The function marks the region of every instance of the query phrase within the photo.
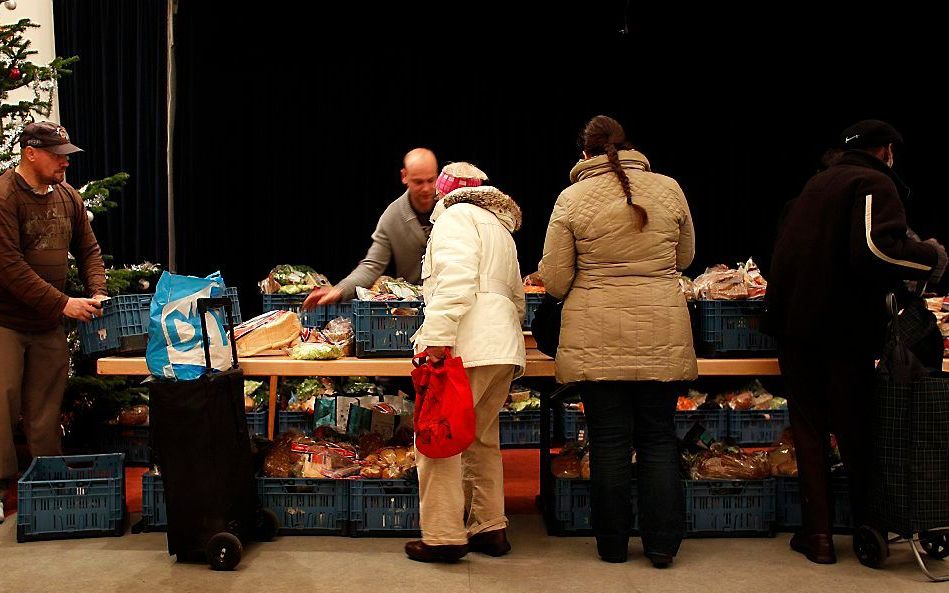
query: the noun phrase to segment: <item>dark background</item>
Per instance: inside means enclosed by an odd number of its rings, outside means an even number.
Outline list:
[[[94,219],[93,226],[104,252],[114,256],[116,265],[139,263],[145,259],[166,263],[167,257],[166,95],[166,11],[164,3],[153,0],[126,2],[111,0],[54,0],[56,51],[59,56],[79,55],[79,61],[72,67],[73,73],[59,79],[60,122],[68,129],[72,140],[87,151],[71,158],[68,180],[78,189],[88,181],[100,179],[122,171],[131,174],[126,189],[110,196],[121,206]]]
[[[413,3],[381,8],[372,3],[283,5],[280,15],[262,7],[180,0],[176,20],[177,111],[173,141],[178,272],[202,276],[220,268],[228,284],[239,286],[244,310],[254,314],[260,307],[255,284],[277,263],[305,263],[339,281],[362,259],[379,215],[404,189],[399,178],[402,154],[417,145],[433,148],[441,163],[464,159],[478,165],[524,208],[525,222],[516,236],[523,273],[535,271],[552,206],[578,156],[577,132],[589,118],[601,112],[617,118],[657,172],[675,177],[685,190],[697,229],[697,258],[687,273],[694,277],[708,265],[756,259],[766,273],[778,214],[818,167],[820,155],[847,125],[864,118],[883,118],[902,132],[907,144],[897,152],[895,169],[914,190],[907,207],[910,225],[923,236],[949,240],[943,175],[947,130],[939,22],[932,14],[904,14],[894,10],[835,15],[800,7],[770,11],[684,8],[665,14],[649,13],[622,0],[555,5],[551,3],[475,3],[458,10],[443,4]],[[62,81],[62,121],[87,153],[76,158],[69,179],[84,180],[123,168],[137,181],[122,196],[120,209],[94,225],[105,250],[123,264],[152,258],[166,265],[164,176],[154,164],[164,161],[164,108],[152,98],[164,85],[164,1],[55,0],[58,54],[81,56],[73,76]],[[828,277],[828,289],[842,293],[860,288],[838,286]],[[99,36],[67,34],[73,29],[103,31]],[[120,159],[112,156],[116,138],[122,138]]]

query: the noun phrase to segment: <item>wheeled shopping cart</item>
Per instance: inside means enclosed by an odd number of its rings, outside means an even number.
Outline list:
[[[233,570],[241,560],[244,542],[251,540],[267,541],[276,534],[277,517],[270,511],[261,508],[257,494],[251,448],[244,411],[243,394],[243,373],[238,366],[229,299],[197,299],[202,324],[207,372],[198,379],[187,381],[149,381],[150,418],[155,458],[162,474],[167,511],[167,537],[169,554],[177,557],[178,561],[188,561],[204,556],[215,570]],[[218,373],[211,373],[206,316],[208,309],[223,308],[227,315],[232,353],[232,368]]]
[[[935,319],[920,299],[913,300],[898,314],[895,300],[890,298],[892,318],[888,343],[877,372],[877,382],[873,400],[874,423],[875,465],[879,472],[870,492],[866,523],[854,531],[854,549],[861,563],[874,568],[881,567],[889,554],[889,544],[905,541],[909,543],[921,571],[933,581],[949,581],[949,576],[935,576],[928,569],[920,552],[939,560],[949,557],[949,374],[941,372],[942,344],[929,339],[935,327]]]

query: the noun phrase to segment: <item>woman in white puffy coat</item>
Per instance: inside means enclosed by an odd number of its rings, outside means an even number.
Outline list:
[[[414,338],[416,351],[424,351],[430,360],[442,359],[449,353],[462,358],[472,389],[476,421],[475,441],[463,454],[435,460],[418,453],[422,539],[407,543],[404,550],[413,561],[448,562],[462,558],[469,550],[500,557],[511,549],[506,537],[507,520],[504,513],[503,473],[499,443],[498,415],[508,395],[511,381],[522,373],[525,365],[525,348],[521,325],[525,310],[525,297],[512,233],[520,227],[521,211],[512,199],[492,186],[456,188],[437,204],[431,218],[434,225],[422,265],[423,288],[426,305],[424,323]]]

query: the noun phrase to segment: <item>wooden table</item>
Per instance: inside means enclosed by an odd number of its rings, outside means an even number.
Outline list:
[[[287,356],[242,357],[239,362],[246,376],[409,376],[413,367],[410,358],[394,358],[362,359],[351,357],[322,361],[304,361],[291,359]],[[777,359],[771,358],[750,359],[698,359],[699,376],[774,376],[780,374]],[[97,360],[97,372],[102,375],[148,375],[144,357],[107,357]],[[554,377],[554,360],[536,350],[527,350],[527,365],[525,377]]]
[[[350,357],[327,361],[297,361],[285,356],[244,358],[239,361],[246,376],[268,376],[270,380],[268,438],[273,438],[276,419],[278,377],[285,376],[409,376],[413,367],[410,358],[359,359]],[[780,371],[777,358],[753,358],[749,359],[698,359],[698,376],[780,376]],[[552,497],[553,479],[548,469],[551,461],[549,412],[554,393],[541,396],[539,473],[540,493],[537,498],[550,532],[554,521],[551,508],[547,503]],[[114,357],[98,359],[98,374],[109,375],[148,375],[144,358],[125,358]],[[554,377],[554,360],[536,350],[536,343],[528,333],[524,338],[527,349],[527,364],[524,377]],[[943,370],[949,372],[949,361],[943,360]]]
[[[279,377],[295,376],[409,376],[413,367],[410,358],[393,358],[361,359],[350,357],[335,360],[319,361],[309,361],[293,360],[286,356],[247,357],[238,360],[246,376],[270,378],[268,437],[272,438],[277,404],[277,386]],[[754,359],[698,359],[699,374],[706,376],[772,376],[780,374],[776,359],[770,358]],[[97,372],[101,375],[121,375],[138,376],[149,375],[144,357],[107,357],[97,360]],[[535,349],[528,349],[526,366],[524,377],[554,377],[554,360]]]
[[[374,376],[409,377],[413,366],[410,358],[374,358],[362,359],[351,357],[322,361],[308,361],[294,360],[286,356],[259,356],[239,359],[239,363],[246,376],[270,378],[268,437],[272,439],[276,415],[278,378],[284,376]],[[781,372],[776,358],[750,358],[746,359],[698,359],[698,376],[778,376]],[[97,360],[97,372],[101,375],[127,375],[136,376],[149,375],[144,357],[107,357]],[[555,373],[554,360],[536,349],[536,343],[530,332],[525,332],[525,345],[527,349],[527,364],[524,377],[553,377]],[[949,371],[949,361],[943,360],[943,371]]]

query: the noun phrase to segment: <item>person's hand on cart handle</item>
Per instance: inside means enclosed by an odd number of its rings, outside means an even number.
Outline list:
[[[320,287],[312,291],[305,300],[302,306],[304,310],[310,310],[314,308],[318,305],[330,304],[338,302],[342,299],[342,291],[334,287]]]

